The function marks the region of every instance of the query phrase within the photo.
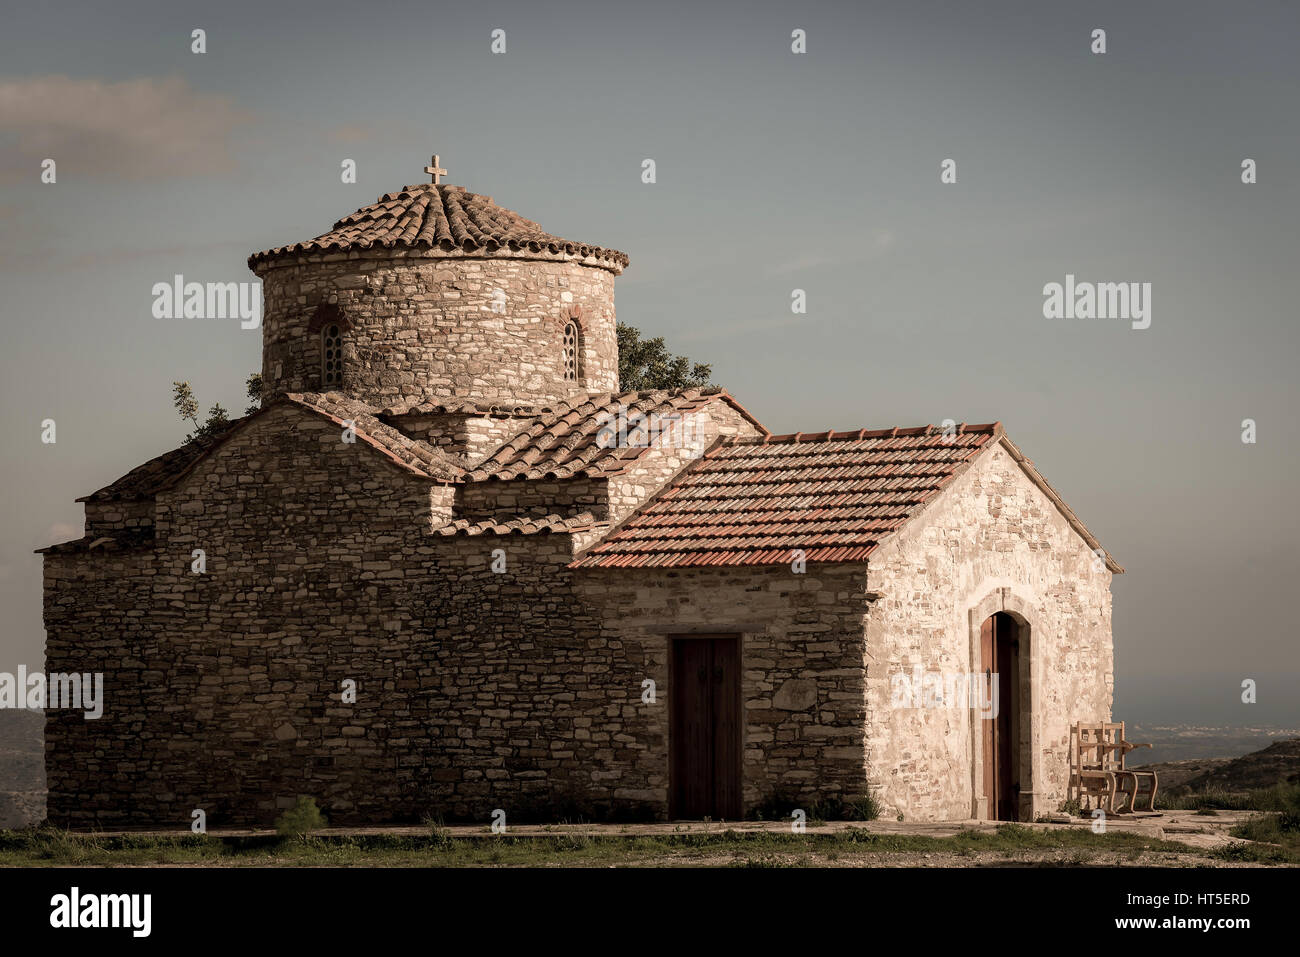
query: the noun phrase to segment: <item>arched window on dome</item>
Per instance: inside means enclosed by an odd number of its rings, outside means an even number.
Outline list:
[[[582,339],[580,327],[576,321],[570,320],[564,325],[562,355],[565,381],[579,382],[582,375]]]
[[[343,338],[350,328],[350,324],[346,316],[338,306],[333,304],[322,304],[315,309],[307,327],[308,334],[316,337],[319,350],[319,388],[323,391],[341,388],[343,383]]]
[[[338,323],[327,323],[321,330],[321,381],[323,389],[338,388],[342,383],[342,329]]]

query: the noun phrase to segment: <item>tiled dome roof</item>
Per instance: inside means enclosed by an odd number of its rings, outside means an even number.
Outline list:
[[[250,268],[271,260],[303,254],[339,252],[371,248],[409,248],[469,254],[507,250],[526,258],[570,257],[595,260],[595,264],[619,273],[629,263],[629,256],[619,251],[565,240],[545,232],[540,225],[494,203],[491,197],[469,192],[464,187],[431,183],[404,187],[403,191],[390,193],[338,221],[330,232],[306,241],[262,251],[249,257]]]

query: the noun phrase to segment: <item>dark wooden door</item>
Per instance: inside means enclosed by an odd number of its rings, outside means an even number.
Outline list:
[[[672,641],[673,655],[670,692],[672,697],[670,732],[671,801],[670,815],[675,818],[738,819],[741,815],[741,766],[742,752],[739,636],[683,637]]]
[[[985,691],[990,691],[990,682],[997,680],[997,716],[981,717],[983,773],[985,814],[988,819],[1014,821],[1018,818],[1019,790],[1019,642],[1016,621],[1008,615],[999,612],[984,621],[981,627],[981,654],[982,670],[986,678]]]

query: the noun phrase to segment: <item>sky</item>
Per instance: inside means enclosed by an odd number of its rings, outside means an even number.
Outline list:
[[[245,376],[260,368],[260,333],[235,321],[154,319],[151,288],[180,274],[195,282],[247,281],[249,253],[314,236],[382,194],[420,181],[434,151],[454,183],[485,194],[561,236],[628,252],[632,265],[617,281],[617,317],[700,362],[774,433],[998,420],[1127,572],[1113,581],[1117,719],[1205,724],[1300,726],[1300,663],[1291,590],[1300,576],[1297,395],[1300,148],[1300,6],[1286,2],[508,3],[4,2],[0,52],[0,578],[0,672],[42,666],[41,546],[81,536],[83,496],[181,441],[187,429],[171,408],[171,381],[190,380],[200,403],[243,411]],[[1150,283],[1150,327],[1113,319],[1046,319],[1043,288],[1070,275],[1082,282]],[[1241,703],[1242,680],[1257,681],[1257,703]],[[41,182],[43,159],[56,160],[56,182]],[[43,420],[56,420],[56,443],[41,442]],[[355,160],[358,181],[342,183],[341,163]],[[1242,160],[1254,159],[1257,182],[1242,183]],[[793,290],[805,291],[807,313],[791,312]],[[192,53],[194,29],[206,31],[206,52]],[[505,53],[492,53],[492,31],[505,30]],[[643,160],[655,160],[656,182],[642,182]],[[944,160],[955,162],[956,182],[940,182]],[[1093,53],[1095,29],[1105,30],[1106,52]],[[1243,420],[1255,420],[1255,442],[1243,442]],[[806,52],[792,52],[794,30],[806,35]]]

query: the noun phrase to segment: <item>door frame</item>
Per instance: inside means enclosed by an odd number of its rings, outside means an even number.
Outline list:
[[[987,677],[996,676],[999,690],[996,714],[990,717],[979,716],[981,743],[980,755],[984,793],[979,797],[984,806],[984,816],[991,820],[1020,821],[1019,792],[1022,738],[1020,719],[1020,693],[1019,626],[1013,616],[999,610],[981,622],[981,673]],[[989,685],[982,685],[990,693]]]
[[[675,690],[678,686],[677,643],[684,641],[725,641],[734,644],[737,671],[733,700],[727,704],[735,717],[737,725],[737,745],[733,773],[738,806],[736,820],[742,819],[744,814],[743,769],[747,727],[745,722],[744,699],[744,635],[739,632],[693,632],[667,634],[668,652],[669,702],[667,746],[668,784],[668,813],[670,821],[678,819],[678,799],[676,749],[678,731],[677,727]]]
[[[1020,821],[1033,821],[1043,809],[1039,807],[1036,786],[1043,778],[1043,757],[1039,746],[1040,730],[1036,711],[1038,700],[1039,641],[1036,606],[1024,597],[1020,586],[1002,586],[989,590],[987,583],[975,592],[984,596],[967,607],[971,674],[982,674],[981,645],[981,626],[993,613],[1004,612],[1015,620],[1018,632],[1018,693],[1019,743],[1015,752],[1019,760],[1019,797],[1017,816]],[[974,819],[987,820],[983,782],[983,727],[977,711],[969,710],[970,817]]]

